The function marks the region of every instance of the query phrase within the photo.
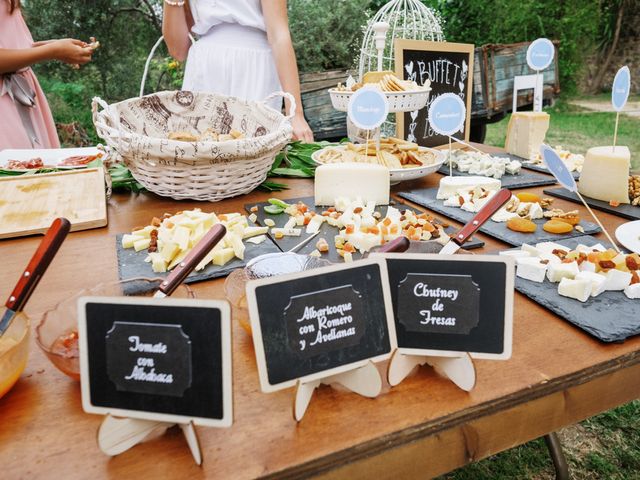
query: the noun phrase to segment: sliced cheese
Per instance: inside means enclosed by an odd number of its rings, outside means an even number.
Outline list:
[[[497,191],[501,188],[501,184],[500,180],[492,178],[480,176],[445,176],[440,181],[439,188],[437,194],[437,199],[447,199],[457,194],[459,190],[466,188],[481,187],[487,190]]]
[[[514,112],[511,117],[508,125],[505,146],[507,152],[529,160],[533,159],[538,153],[541,145],[544,141],[546,133],[549,127],[549,114],[542,112]]]
[[[584,302],[590,297],[592,286],[591,281],[586,279],[576,279],[562,278],[558,288],[558,293],[563,296],[569,297]]]
[[[517,259],[517,265],[516,274],[518,277],[540,283],[544,281],[546,270],[547,272],[547,265],[541,262],[540,258],[526,257]]]
[[[632,278],[632,274],[628,272],[625,272],[615,269],[607,271],[605,285],[605,290],[610,291],[621,291],[628,287],[630,283]]]
[[[580,280],[589,280],[591,283],[591,296],[595,297],[599,295],[605,291],[606,276],[594,272],[588,271],[581,271],[576,275],[575,279]],[[582,262],[585,263],[591,263],[589,262]]]
[[[315,172],[315,184],[314,188],[315,198],[315,205],[333,206],[337,198],[347,196],[352,199],[361,198],[364,203],[372,201],[379,205],[387,205],[389,201],[390,181],[389,171],[386,167],[379,165],[351,163],[334,164],[320,165]]]
[[[627,146],[602,146],[591,148],[587,151],[584,164],[578,185],[578,191],[584,196],[607,202],[613,201],[625,204],[629,203],[629,186],[630,152]]]
[[[566,278],[570,279],[574,279],[579,272],[579,270],[577,262],[571,262],[569,263],[551,263],[548,265],[547,276],[548,280],[555,283],[560,281]]]
[[[638,283],[631,285],[627,286],[624,290],[625,295],[630,299],[640,299],[640,283]]]

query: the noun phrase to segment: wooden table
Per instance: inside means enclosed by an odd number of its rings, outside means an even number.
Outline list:
[[[111,459],[98,451],[96,433],[102,417],[82,412],[79,385],[55,369],[33,342],[27,369],[12,391],[0,400],[0,470],[2,478],[129,478],[213,478],[236,479],[266,476],[294,478],[316,475],[320,478],[428,478],[515,446],[639,397],[640,393],[640,337],[615,346],[601,343],[521,295],[516,293],[513,358],[508,361],[476,361],[477,383],[473,391],[467,394],[426,367],[391,390],[387,384],[378,399],[366,399],[355,394],[326,387],[317,390],[303,421],[297,425],[292,416],[293,388],[268,395],[260,392],[252,341],[234,319],[233,340],[235,424],[230,429],[198,428],[205,460],[202,468],[195,466],[183,437],[177,429]],[[87,286],[117,279],[115,235],[148,223],[154,215],[198,206],[218,212],[240,211],[244,203],[263,201],[270,196],[259,192],[215,204],[170,201],[151,194],[118,194],[109,201],[109,227],[71,234],[26,308],[36,323],[39,313]],[[0,297],[6,297],[38,244],[39,237],[0,241],[3,269],[0,278]],[[224,299],[223,279],[192,285],[200,298]],[[313,191],[311,181],[293,180],[286,182],[292,187],[281,198],[309,195]],[[438,174],[401,187],[436,186]],[[613,231],[624,220],[602,213],[604,224]],[[506,247],[484,236],[486,253]],[[576,205],[556,200],[557,207],[574,210]]]

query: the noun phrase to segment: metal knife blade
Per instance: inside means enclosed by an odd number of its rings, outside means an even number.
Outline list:
[[[512,195],[509,189],[503,188],[488,200],[485,204],[459,231],[452,235],[450,239],[438,253],[442,255],[450,255],[455,253],[464,243],[471,236],[488,220],[510,199]]]
[[[189,253],[172,271],[161,284],[159,288],[154,294],[154,298],[163,298],[172,294],[175,290],[213,248],[226,234],[226,229],[223,225],[219,224],[212,227],[193,248]]]

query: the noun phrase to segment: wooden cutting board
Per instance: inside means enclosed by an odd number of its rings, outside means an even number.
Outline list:
[[[103,168],[93,168],[34,175],[24,175],[0,178],[0,239],[43,233],[47,230],[53,220],[58,217],[66,217],[71,223],[71,231],[82,230],[105,226],[107,218],[104,173]]]

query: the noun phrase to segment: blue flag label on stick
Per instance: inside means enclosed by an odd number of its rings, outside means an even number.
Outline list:
[[[630,71],[627,65],[621,68],[620,68],[616,74],[612,86],[612,103],[614,110],[619,112],[623,109],[629,96],[631,79],[630,78]]]
[[[540,152],[543,159],[544,163],[548,169],[562,186],[573,192],[577,192],[577,185],[573,176],[565,164],[554,150],[547,145],[543,144],[540,148]]]
[[[428,115],[428,119],[429,123],[435,132],[441,135],[451,136],[457,132],[462,130],[465,122],[466,112],[466,107],[463,101],[458,95],[451,93],[445,93],[434,100],[429,108]]]
[[[364,87],[353,94],[349,102],[348,109],[348,115],[350,119],[356,127],[366,130],[372,130],[380,126],[385,120],[389,112],[389,105],[386,97],[381,91],[374,88]]]
[[[527,52],[527,62],[530,68],[534,70],[539,71],[546,69],[550,65],[554,58],[555,48],[553,44],[549,39],[543,38],[538,38],[529,45]]]

